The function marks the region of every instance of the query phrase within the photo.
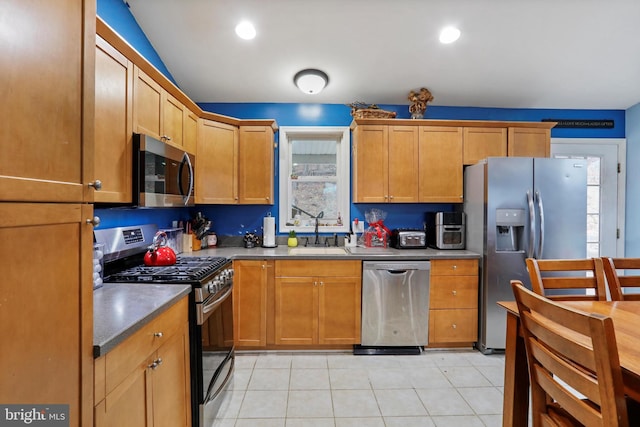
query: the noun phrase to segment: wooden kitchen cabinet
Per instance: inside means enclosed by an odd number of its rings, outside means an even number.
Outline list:
[[[276,346],[313,346],[336,347],[360,343],[361,323],[361,261],[341,261],[277,260],[276,264],[275,283],[275,317],[274,322]]]
[[[94,190],[87,186],[93,179],[94,103],[95,3],[75,0],[25,2],[21,0],[2,0],[2,42],[0,48],[3,94],[0,110],[2,121],[0,128],[0,201],[29,202],[92,202]]]
[[[95,127],[96,131],[95,146],[95,175],[102,183],[102,189],[95,194],[94,201],[112,203],[130,203],[132,199],[132,123],[133,65],[128,59],[100,37],[96,36],[95,99]]]
[[[273,282],[274,262],[265,260],[236,260],[233,267],[235,271],[233,295],[234,342],[237,347],[265,347],[267,343],[267,305],[268,297],[267,293],[269,284]]]
[[[379,126],[358,126],[354,132],[353,155],[353,198],[354,202],[378,203],[382,202],[397,203],[418,202],[418,128],[413,126],[393,126],[381,125]]]
[[[187,427],[191,425],[190,396],[189,331],[187,305],[189,297],[185,297],[175,304],[105,355],[96,360],[95,366],[96,402],[94,417],[95,427],[138,426],[168,427],[179,426]]]
[[[196,114],[185,108],[184,127],[184,131],[183,146],[184,150],[190,153],[195,154],[197,153],[198,129],[199,118]]]
[[[0,285],[0,334],[3,348],[0,352],[2,375],[0,390],[0,402],[6,404],[69,403],[69,425],[76,427],[90,425],[93,405],[93,321],[92,264],[93,226],[85,222],[93,216],[93,208],[90,204],[0,203],[0,241],[5,242],[0,248],[0,258],[5,267]]]
[[[429,330],[429,346],[436,347],[471,345],[477,341],[478,331],[478,261],[474,259],[439,259],[431,261],[430,285]]]
[[[195,199],[197,204],[238,204],[238,168],[237,164],[238,154],[238,131],[237,127],[203,119],[200,126],[200,134],[197,148],[195,178]]]
[[[419,126],[419,201],[428,203],[433,202],[444,203],[442,202],[459,203],[463,201],[463,129],[459,127],[427,126]]]
[[[240,204],[261,204],[272,205],[274,201],[274,132],[271,126],[241,126],[239,131],[238,168],[238,191]]]
[[[485,158],[490,157],[502,157],[507,156],[507,129],[500,127],[489,127],[485,128],[479,127],[464,127],[463,132],[463,165],[472,165]]]
[[[530,128],[508,127],[508,156],[533,157],[550,157],[550,128]]]

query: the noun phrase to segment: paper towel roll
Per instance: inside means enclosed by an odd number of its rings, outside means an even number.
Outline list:
[[[263,218],[263,246],[268,247],[276,247],[275,240],[275,217],[268,216]]]

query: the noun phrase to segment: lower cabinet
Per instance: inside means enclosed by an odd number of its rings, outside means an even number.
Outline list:
[[[235,260],[234,265],[234,287],[233,292],[234,342],[237,347],[265,347],[267,343],[267,297],[268,285],[273,279],[274,261],[258,260]]]
[[[187,305],[187,297],[184,298],[108,353],[95,360],[95,404],[94,419],[96,427],[137,426],[191,427],[190,395],[189,332]]]
[[[474,259],[431,260],[429,327],[429,346],[439,347],[469,345],[477,341],[478,331],[478,261]]]
[[[341,346],[359,343],[361,330],[361,261],[328,261],[278,260],[276,264],[275,272],[274,311],[275,346]]]

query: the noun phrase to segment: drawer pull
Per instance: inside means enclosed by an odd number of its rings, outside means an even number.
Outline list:
[[[163,337],[163,333],[161,332],[155,332],[153,335],[154,337],[161,338]]]
[[[454,270],[458,269],[457,268],[457,265],[453,265],[452,268]]]
[[[453,290],[452,293],[452,295],[456,296],[457,295],[457,291],[455,290]]]
[[[150,364],[148,365],[148,369],[149,368],[153,370],[157,369],[159,365],[161,365],[163,361],[161,360],[163,359],[159,358],[155,360]]]
[[[456,324],[452,324],[452,329],[456,329],[457,327],[457,325]]]

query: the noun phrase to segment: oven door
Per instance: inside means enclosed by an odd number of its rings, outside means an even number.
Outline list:
[[[214,418],[224,398],[233,375],[235,360],[233,336],[232,286],[220,296],[211,296],[201,304],[198,310],[198,326],[201,330],[201,362],[202,370],[201,374],[202,386],[199,398],[200,425],[204,425],[204,420],[210,420]]]

